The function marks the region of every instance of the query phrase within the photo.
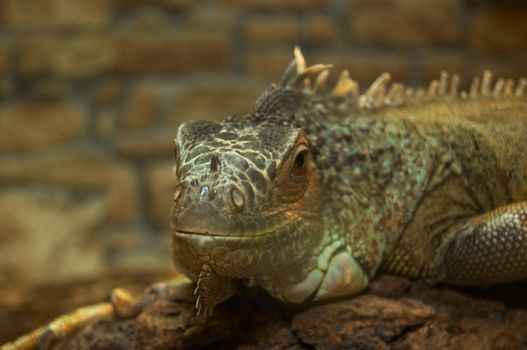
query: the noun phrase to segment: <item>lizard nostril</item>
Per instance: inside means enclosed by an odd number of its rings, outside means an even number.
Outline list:
[[[233,186],[231,190],[231,201],[234,207],[237,211],[242,211],[245,205],[245,198],[242,192],[237,187]]]
[[[180,183],[178,184],[177,184],[174,191],[173,200],[174,203],[177,203],[180,196],[181,196],[182,190],[182,184]]]
[[[209,197],[209,195],[210,189],[208,185],[204,185],[203,187],[202,185],[200,192],[200,196],[203,198]]]

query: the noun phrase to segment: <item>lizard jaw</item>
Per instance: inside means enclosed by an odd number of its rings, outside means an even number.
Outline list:
[[[234,235],[216,232],[210,231],[205,229],[203,230],[197,230],[181,229],[174,225],[172,226],[173,234],[180,236],[185,236],[188,238],[197,237],[195,238],[204,237],[210,237],[215,239],[219,238],[224,239],[251,239],[263,237],[273,234],[287,227],[298,223],[299,219],[292,219],[294,220],[289,220],[277,226],[262,232],[261,233],[244,235],[236,234]]]

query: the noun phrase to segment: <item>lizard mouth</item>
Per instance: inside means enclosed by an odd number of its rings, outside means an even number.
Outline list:
[[[192,230],[176,228],[173,228],[173,233],[178,236],[195,237],[208,237],[212,238],[233,239],[251,239],[265,237],[294,225],[299,220],[291,220],[261,232],[256,233],[248,232],[245,234],[229,234],[218,232],[214,232],[207,230]]]

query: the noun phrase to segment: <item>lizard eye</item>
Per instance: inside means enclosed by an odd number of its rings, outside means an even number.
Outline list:
[[[306,168],[307,164],[308,150],[303,146],[301,146],[297,151],[295,156],[291,165],[291,171],[292,175],[301,175]]]
[[[303,167],[305,163],[305,159],[304,152],[302,152],[298,154],[297,155],[294,162],[294,166],[297,168],[301,168]]]

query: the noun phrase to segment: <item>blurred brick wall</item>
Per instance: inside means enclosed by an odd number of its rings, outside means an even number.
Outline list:
[[[468,76],[481,73],[483,68],[493,68],[497,74],[516,77],[527,74],[527,7],[523,1],[399,0],[90,0],[0,0],[0,287],[30,281],[59,280],[82,274],[95,274],[107,269],[153,268],[170,264],[168,219],[174,182],[172,171],[172,142],[177,125],[187,119],[221,119],[227,115],[247,112],[258,94],[270,83],[276,80],[291,59],[293,45],[300,44],[309,62],[335,63],[336,70],[348,67],[352,76],[364,85],[386,69],[397,79],[414,83],[435,77],[442,68]]]

